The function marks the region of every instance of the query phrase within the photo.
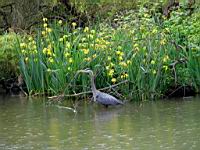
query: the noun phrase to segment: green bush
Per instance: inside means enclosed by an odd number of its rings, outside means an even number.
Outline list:
[[[5,34],[0,36],[0,80],[3,79],[8,79],[14,76],[15,76],[18,71],[18,67],[17,52],[15,48],[16,44],[16,39],[17,35],[14,33],[8,33],[10,34]]]

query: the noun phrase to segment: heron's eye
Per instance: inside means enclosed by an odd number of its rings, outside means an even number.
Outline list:
[[[97,94],[96,98],[100,97],[98,96]]]

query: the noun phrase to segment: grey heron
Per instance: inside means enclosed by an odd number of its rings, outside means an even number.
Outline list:
[[[96,103],[96,101],[101,104],[105,106],[106,107],[110,106],[111,105],[123,105],[124,103],[113,96],[103,92],[101,92],[98,90],[96,88],[94,80],[94,76],[93,71],[89,69],[84,69],[86,70],[79,70],[78,72],[88,73],[90,75],[91,81],[91,87],[93,95],[94,100]]]

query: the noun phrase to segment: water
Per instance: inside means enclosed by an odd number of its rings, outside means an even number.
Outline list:
[[[29,150],[33,149],[56,150],[61,150],[65,149],[70,150],[119,150],[117,149],[124,150],[157,150],[164,149],[175,150],[198,150],[200,146],[200,98],[195,98],[184,100],[159,101],[153,102],[146,102],[141,104],[135,103],[130,103],[123,106],[105,109],[104,107],[94,104],[82,103],[78,108],[78,113],[76,114],[67,109],[59,108],[55,106],[47,106],[44,100],[28,100],[25,98],[20,98],[0,97],[0,149],[3,150]]]

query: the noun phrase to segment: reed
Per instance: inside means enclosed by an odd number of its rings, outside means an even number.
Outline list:
[[[76,72],[81,69],[89,68],[95,71],[96,77],[97,89],[126,80],[129,80],[128,84],[118,87],[117,90],[127,96],[135,100],[147,100],[162,97],[166,90],[173,84],[189,84],[187,76],[180,76],[186,70],[192,77],[192,81],[198,92],[200,80],[199,48],[195,54],[192,50],[186,51],[186,47],[176,50],[182,39],[180,31],[171,29],[170,25],[174,20],[170,22],[164,18],[159,21],[159,16],[152,17],[149,10],[141,9],[133,16],[131,12],[130,16],[125,18],[114,28],[107,22],[100,23],[89,27],[79,28],[75,22],[69,24],[60,20],[49,23],[45,17],[43,20],[44,22],[41,28],[39,28],[36,35],[32,36],[26,36],[24,40],[19,40],[17,48],[20,61],[20,70],[24,77],[29,93],[32,94],[38,93],[52,95],[56,95],[61,93],[72,94],[75,92],[86,91],[89,89],[89,81],[87,77],[83,75],[75,79]],[[181,64],[176,71],[172,66],[173,62],[186,57],[188,61],[185,65]],[[174,73],[177,73],[179,79],[175,79]],[[114,19],[119,21],[119,18]],[[160,24],[161,20],[164,23]],[[73,85],[75,81],[76,86]]]

